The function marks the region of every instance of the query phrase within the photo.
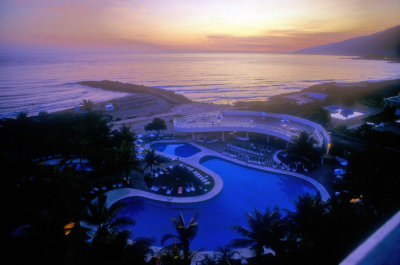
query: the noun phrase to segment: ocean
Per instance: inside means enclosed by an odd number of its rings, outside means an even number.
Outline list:
[[[76,106],[84,99],[98,102],[124,96],[127,93],[112,92],[80,85],[76,82],[88,80],[110,80],[156,87],[174,91],[196,101],[218,103],[232,103],[236,101],[265,100],[274,95],[297,91],[312,85],[329,82],[345,82],[374,81],[400,78],[400,64],[381,61],[353,60],[348,57],[318,55],[272,54],[221,53],[159,54],[132,54],[122,53],[95,54],[72,53],[68,54],[0,54],[0,118],[24,111],[31,115],[43,111],[52,112]]]

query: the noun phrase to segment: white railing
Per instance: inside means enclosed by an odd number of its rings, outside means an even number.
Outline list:
[[[283,134],[289,137],[300,135],[298,132],[292,132],[283,128],[275,126],[253,123],[249,123],[233,121],[228,122],[224,121],[220,122],[206,122],[186,123],[179,121],[180,122],[175,121],[174,127],[178,129],[208,129],[224,127],[225,128],[229,128],[233,130],[243,128],[263,130],[269,130],[274,131],[278,133]]]
[[[250,111],[215,111],[213,112],[190,115],[178,118],[173,121],[174,128],[188,131],[198,129],[215,131],[222,130],[227,130],[238,131],[246,129],[251,129],[258,132],[268,131],[285,136],[286,139],[290,139],[294,136],[298,136],[300,131],[306,130],[319,142],[319,146],[325,144],[327,147],[330,142],[330,136],[321,125],[302,118],[283,114],[278,114]],[[253,117],[258,117],[273,118],[279,120],[286,119],[284,120],[292,121],[291,126],[287,126],[257,123],[250,119]],[[244,117],[239,120],[238,117]],[[295,126],[297,122],[298,127]]]

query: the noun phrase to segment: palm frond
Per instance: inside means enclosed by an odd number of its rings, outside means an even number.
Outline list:
[[[232,228],[232,229],[241,234],[244,236],[248,237],[251,236],[252,232],[246,228],[242,226],[237,225],[233,227]]]
[[[166,241],[172,238],[176,239],[180,238],[176,235],[172,234],[167,234],[163,236],[161,240],[161,245],[164,245],[165,241]]]
[[[128,217],[119,217],[121,218],[117,218],[114,222],[113,221],[110,225],[111,228],[120,227],[122,226],[133,225],[135,224],[135,221]]]

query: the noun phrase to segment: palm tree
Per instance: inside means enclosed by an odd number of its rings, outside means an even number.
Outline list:
[[[115,218],[120,210],[121,210],[124,204],[114,204],[107,208],[106,202],[107,198],[105,194],[101,194],[95,201],[88,205],[87,210],[84,216],[84,221],[90,226],[94,227],[95,229],[94,237],[99,236],[103,233],[115,231],[115,229],[121,226],[132,225],[136,222],[127,217],[123,217]]]
[[[142,171],[142,169],[136,155],[133,151],[133,145],[127,141],[123,140],[121,144],[117,150],[117,168],[120,168],[124,175],[126,180],[128,180],[132,170]]]
[[[321,231],[318,228],[322,223],[323,216],[327,214],[327,204],[321,200],[321,196],[318,194],[314,196],[307,193],[301,197],[300,194],[295,202],[295,207],[296,211],[289,214],[289,218],[290,218],[294,227],[294,232],[301,238],[314,238],[320,236],[317,234]]]
[[[84,217],[84,220],[89,226],[94,227],[95,231],[91,245],[92,249],[88,254],[93,264],[147,264],[145,261],[147,255],[153,252],[150,247],[154,242],[151,238],[136,238],[130,241],[130,231],[126,230],[118,231],[117,228],[127,225],[133,225],[135,222],[128,217],[116,217],[118,213],[124,205],[119,203],[108,207],[106,206],[106,195],[100,195],[95,202],[89,204],[87,213]]]
[[[128,127],[125,125],[118,129],[120,130],[115,130],[112,132],[113,136],[113,139],[116,143],[118,145],[123,141],[125,140],[126,141],[133,144],[134,141],[136,141],[136,137],[135,133],[130,130],[130,127]]]
[[[290,144],[288,146],[286,150],[292,158],[292,159],[296,160],[300,160],[304,157],[311,159],[316,159],[314,158],[318,157],[319,152],[317,150],[314,146],[317,142],[310,134],[305,131],[302,131],[297,137],[293,137]]]
[[[150,149],[152,150],[147,150],[145,156],[144,161],[146,165],[145,164],[145,168],[149,167],[149,165],[151,170],[152,170],[152,166],[155,165],[159,164],[161,160],[161,157],[155,153],[155,149]]]
[[[268,206],[264,214],[261,214],[256,208],[254,215],[247,213],[248,219],[248,224],[250,229],[237,225],[232,228],[245,237],[241,239],[235,239],[231,241],[230,245],[234,247],[249,247],[254,251],[258,260],[264,252],[264,247],[270,248],[277,252],[281,247],[282,243],[282,239],[285,233],[285,225],[282,219],[282,216],[277,206],[272,212]]]
[[[160,260],[162,265],[186,265],[186,263],[184,263],[184,258],[181,251],[179,247],[176,244],[168,248],[165,248],[161,249],[157,257],[155,257],[157,261],[156,265],[157,264],[160,264]]]
[[[94,105],[94,103],[90,100],[86,100],[85,98],[82,102],[82,109],[83,109],[90,112],[92,109]]]
[[[229,246],[224,246],[226,247],[219,247],[217,250],[218,254],[216,255],[215,256],[217,260],[219,265],[230,265],[232,264],[233,256],[241,254],[237,251],[232,250]]]
[[[168,248],[175,247],[179,247],[183,252],[183,264],[189,265],[193,257],[198,251],[190,251],[189,246],[190,248],[190,243],[195,237],[198,231],[198,222],[194,221],[197,217],[197,214],[195,214],[186,226],[184,218],[181,212],[177,219],[171,218],[176,229],[177,235],[173,234],[168,234],[164,235],[161,241],[162,246],[165,242],[170,239],[174,239],[175,243],[167,247]],[[178,244],[175,240],[179,240]]]

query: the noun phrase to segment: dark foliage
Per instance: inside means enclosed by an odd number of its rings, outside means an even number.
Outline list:
[[[88,203],[97,195],[91,193],[93,187],[113,182],[120,182],[123,176],[129,176],[131,168],[137,168],[136,151],[133,145],[135,137],[126,127],[118,131],[111,131],[110,121],[99,114],[90,112],[85,114],[66,114],[52,115],[43,113],[35,117],[28,117],[24,114],[20,114],[17,119],[5,119],[0,121],[0,143],[2,147],[0,154],[0,165],[3,176],[4,200],[8,202],[4,206],[8,216],[5,221],[6,249],[7,257],[12,258],[14,264],[24,263],[59,264],[78,264],[81,259],[90,253],[96,250],[96,244],[90,244],[86,241],[89,235],[87,230],[79,225],[84,218]],[[98,242],[108,241],[101,253],[109,252],[121,257],[111,249],[127,252],[132,257],[135,244],[128,247],[126,243],[126,233],[117,233],[106,225],[96,237]],[[49,160],[55,161],[54,165],[42,163]],[[91,264],[92,260],[87,260],[82,264]],[[120,257],[121,262],[117,260],[114,264],[124,264]]]
[[[159,134],[161,130],[163,130],[167,129],[167,126],[164,120],[160,118],[154,118],[151,122],[146,125],[145,125],[144,129],[147,131],[155,131]]]

